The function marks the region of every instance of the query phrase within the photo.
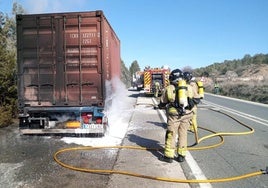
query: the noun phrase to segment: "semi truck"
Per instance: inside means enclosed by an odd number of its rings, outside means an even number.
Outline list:
[[[18,100],[19,118],[19,128],[22,134],[88,134],[95,134],[104,135],[108,125],[108,119],[105,111],[106,99],[111,94],[107,91],[113,91],[113,80],[119,78],[121,73],[120,41],[101,9],[96,11],[56,13],[34,14],[22,14],[16,15],[17,33]]]
[[[169,83],[169,78],[170,70],[166,68],[147,68],[145,69],[144,70],[144,91],[145,95],[150,96],[154,94],[155,88],[155,82],[158,82],[160,85],[160,90],[159,94],[161,95],[161,90],[166,87]]]
[[[135,74],[135,78],[133,82],[134,83],[134,87],[136,87],[137,91],[139,91],[143,89],[144,87],[144,72],[142,71],[137,71]]]

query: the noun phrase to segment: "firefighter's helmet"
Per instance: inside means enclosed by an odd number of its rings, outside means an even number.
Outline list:
[[[186,72],[183,73],[183,75],[184,79],[188,82],[193,78],[192,73],[186,71]]]
[[[176,69],[172,71],[169,76],[169,79],[171,83],[176,84],[179,80],[183,78],[183,73],[180,69]]]

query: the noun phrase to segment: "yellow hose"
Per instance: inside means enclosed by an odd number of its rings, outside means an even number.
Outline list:
[[[98,147],[77,147],[61,149],[54,153],[54,160],[59,164],[64,167],[72,170],[90,173],[116,174],[131,176],[142,178],[150,179],[160,181],[179,183],[215,183],[233,181],[239,180],[259,175],[263,174],[267,174],[268,169],[254,172],[237,176],[229,177],[225,178],[211,179],[179,179],[163,177],[156,177],[147,175],[139,174],[133,172],[116,170],[100,169],[92,169],[77,167],[67,164],[63,162],[58,159],[58,155],[62,153],[69,152],[77,150],[85,150],[104,149],[115,148],[120,149],[124,148],[125,149],[148,150],[161,150],[161,148],[150,148],[134,146],[100,146]],[[207,131],[212,132],[212,134],[203,137],[199,139],[196,134],[196,144],[197,144],[205,140],[216,136],[220,137],[220,142],[216,144],[207,146],[199,147],[191,147],[187,150],[200,150],[214,148],[219,146],[223,144],[224,140],[223,136],[243,135],[250,134],[254,133],[254,129],[240,121],[228,114],[224,113],[220,111],[216,111],[223,114],[229,117],[236,121],[248,129],[250,131],[242,132],[219,132],[217,133],[211,130],[202,127],[198,127]]]
[[[223,136],[228,136],[241,135],[245,135],[254,133],[254,129],[244,123],[232,116],[228,114],[218,110],[215,110],[211,108],[209,109],[212,110],[216,112],[221,113],[227,116],[237,122],[241,125],[249,129],[249,131],[241,132],[219,132],[217,133],[208,129],[202,127],[198,127],[200,128],[214,133],[203,137],[199,139],[198,140],[197,130],[195,130],[196,145],[203,141],[210,138],[218,136],[221,138],[221,142],[220,143],[215,145],[202,147],[196,148],[189,148],[189,150],[195,150],[208,149],[217,147],[222,144],[223,144],[224,140],[223,141]]]
[[[99,147],[77,147],[61,149],[54,154],[54,160],[59,164],[64,167],[72,170],[90,173],[94,173],[113,174],[118,174],[136,177],[149,179],[168,182],[181,183],[217,183],[221,182],[234,181],[259,175],[264,174],[264,172],[262,171],[258,171],[238,176],[231,177],[227,178],[211,179],[193,179],[189,180],[185,179],[179,179],[163,177],[158,177],[140,174],[135,173],[133,172],[116,170],[100,169],[89,169],[85,168],[77,167],[64,163],[58,159],[58,155],[69,151],[82,150],[106,149],[110,148],[116,148],[123,149],[121,148],[127,149],[148,150],[161,150],[158,148],[150,148],[131,146],[103,146]]]

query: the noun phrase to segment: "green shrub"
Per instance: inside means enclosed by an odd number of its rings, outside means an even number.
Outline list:
[[[13,123],[12,110],[11,106],[3,106],[5,107],[0,107],[0,115],[1,113],[0,120],[0,128],[3,127],[5,127],[11,125]]]
[[[254,85],[253,83],[249,82],[250,83],[236,84],[238,85],[230,83],[232,84],[225,83],[221,93],[223,95],[246,100],[250,101],[257,102],[265,104],[268,104],[268,86],[266,85]]]

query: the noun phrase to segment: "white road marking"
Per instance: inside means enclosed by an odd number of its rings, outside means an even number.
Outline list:
[[[194,159],[189,151],[187,151],[186,157],[186,161],[188,164],[195,178],[198,179],[206,180],[207,179],[206,177],[200,168],[197,163]],[[212,188],[212,185],[209,183],[199,183],[200,188]]]
[[[194,159],[189,151],[187,151],[186,160],[187,163],[189,167],[190,168],[192,173],[195,178],[196,179],[200,179],[204,180],[208,179],[206,177],[199,166],[198,165],[196,161]],[[199,183],[199,187],[202,188],[212,188],[212,185],[209,183]],[[164,112],[162,111],[164,110],[158,110],[160,114],[164,121],[165,122],[167,122],[167,118]],[[157,104],[157,102],[154,98],[152,99],[154,104]]]
[[[263,119],[255,116],[253,116],[249,114],[244,113],[233,109],[229,108],[219,105],[216,104],[211,102],[205,101],[204,102],[204,103],[209,105],[213,107],[216,107],[222,110],[226,111],[230,113],[232,113],[241,117],[254,121],[263,125],[268,126],[268,120]]]
[[[257,102],[249,101],[241,99],[234,98],[221,95],[217,95],[209,93],[206,93],[206,95],[215,96],[219,98],[225,98],[230,100],[244,102],[242,103],[247,103],[260,106],[267,107],[268,107],[268,105],[266,104],[259,103]]]

